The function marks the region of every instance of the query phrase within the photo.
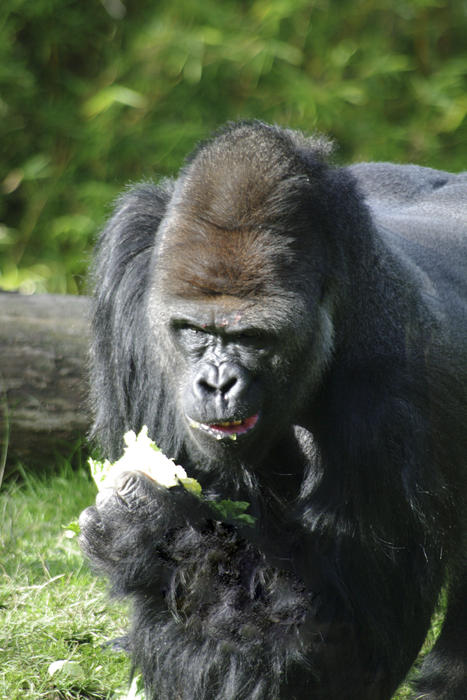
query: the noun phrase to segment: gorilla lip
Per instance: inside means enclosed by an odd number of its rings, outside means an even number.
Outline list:
[[[259,413],[242,420],[221,421],[214,423],[201,423],[190,418],[190,426],[208,433],[217,439],[220,440],[227,437],[235,441],[239,435],[240,436],[250,432],[256,425],[259,418]]]

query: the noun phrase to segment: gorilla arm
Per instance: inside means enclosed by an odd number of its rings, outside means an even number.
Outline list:
[[[241,689],[247,686],[258,694],[250,697],[266,698],[278,684],[287,659],[300,654],[302,644],[296,630],[306,617],[308,598],[301,585],[288,574],[281,573],[266,564],[263,556],[240,536],[232,526],[212,520],[211,508],[181,487],[163,489],[140,473],[128,473],[121,476],[116,489],[106,489],[97,496],[96,505],[83,512],[80,519],[82,549],[95,569],[109,577],[117,594],[134,594],[135,618],[129,644],[142,669],[149,687],[158,687],[162,698],[161,683],[167,687],[167,697],[172,697],[184,662],[187,688],[205,681],[189,677],[195,668],[193,661],[180,655],[176,657],[176,649],[157,650],[159,672],[154,671],[156,653],[148,654],[139,635],[144,626],[138,624],[138,619],[154,618],[154,637],[157,638],[157,627],[164,624],[163,637],[167,637],[169,625],[177,629],[178,638],[182,626],[187,644],[198,656],[209,646],[216,646],[216,653],[209,654],[201,665],[205,677],[215,675],[220,683],[226,667],[230,668],[228,684],[235,689],[235,697],[245,697]],[[265,664],[270,664],[271,678],[266,687],[263,676]]]
[[[257,528],[239,528],[213,520],[211,507],[181,487],[163,489],[140,473],[128,473],[121,476],[116,489],[103,489],[95,504],[80,515],[81,547],[95,569],[109,578],[116,594],[133,596],[135,616],[129,638],[133,655],[142,669],[147,687],[157,689],[163,699],[172,697],[183,676],[186,687],[199,688],[182,698],[277,698],[287,675],[287,698],[299,697],[311,687],[321,699],[314,677],[317,668],[325,688],[344,698],[348,682],[362,699],[375,697],[373,682],[361,671],[365,661],[355,637],[351,619],[343,613],[336,598],[311,591],[293,572],[277,567],[278,558],[273,554],[274,565],[260,548],[246,539],[248,533],[255,537]],[[153,620],[151,644],[158,638],[173,639],[173,646],[148,650],[143,638],[149,619]],[[203,686],[213,679],[216,690],[212,696]],[[205,655],[201,664],[195,662],[201,655]],[[342,673],[342,665],[348,668],[347,674]],[[306,659],[313,659],[313,667]]]

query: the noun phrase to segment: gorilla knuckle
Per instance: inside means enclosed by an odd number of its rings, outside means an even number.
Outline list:
[[[85,533],[94,530],[101,523],[101,519],[99,515],[96,507],[90,506],[81,512],[78,522],[81,533]]]

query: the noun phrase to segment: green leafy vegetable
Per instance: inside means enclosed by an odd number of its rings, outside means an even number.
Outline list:
[[[168,488],[181,485],[188,491],[198,497],[203,498],[201,485],[196,479],[188,477],[184,469],[166,456],[149,437],[147,427],[143,426],[138,436],[131,430],[124,435],[125,448],[122,457],[114,463],[89,459],[90,471],[98,490],[110,487],[115,487],[118,477],[125,471],[140,471],[148,476],[161,486]],[[250,504],[245,501],[234,501],[227,499],[218,501],[207,501],[217,519],[230,521],[234,520],[249,525],[255,525],[255,518],[246,512]],[[77,532],[72,528],[79,528],[77,524],[72,524],[65,529]]]

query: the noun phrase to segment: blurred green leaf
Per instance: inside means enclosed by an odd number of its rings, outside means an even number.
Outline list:
[[[22,167],[22,171],[24,179],[29,180],[35,180],[50,177],[52,173],[52,169],[50,166],[51,161],[50,157],[44,154],[36,154],[27,160]]]
[[[110,108],[113,104],[118,103],[127,106],[139,109],[143,109],[147,103],[145,97],[136,91],[120,85],[113,85],[102,90],[85,102],[83,109],[84,114],[88,117],[92,117]]]

